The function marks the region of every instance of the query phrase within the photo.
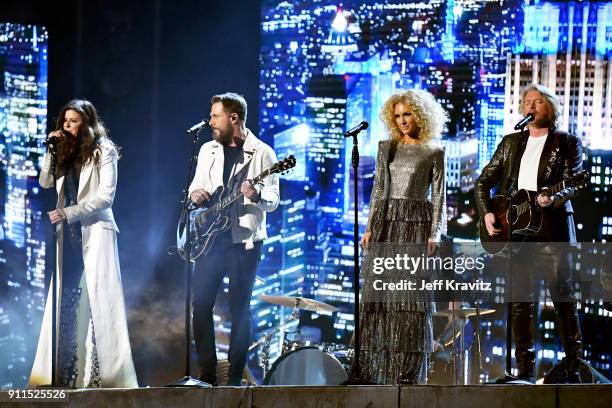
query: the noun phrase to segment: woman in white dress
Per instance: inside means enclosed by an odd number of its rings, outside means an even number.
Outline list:
[[[117,246],[118,229],[111,209],[116,191],[118,151],[115,145],[107,136],[107,132],[93,105],[85,100],[72,100],[61,110],[55,131],[49,133],[50,149],[56,150],[56,188],[58,197],[56,209],[48,214],[57,231],[58,312],[57,377],[59,385],[73,388],[96,387],[138,387],[129,341]],[[39,341],[30,379],[30,385],[43,385],[51,383],[51,291],[46,304]],[[42,188],[50,188],[54,184],[51,155],[46,154],[39,181]]]

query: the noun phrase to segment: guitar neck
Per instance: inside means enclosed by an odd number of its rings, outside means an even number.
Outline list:
[[[551,194],[555,194],[565,188],[565,181],[562,181],[558,183],[547,189],[547,192]]]
[[[575,186],[580,178],[584,176],[585,172],[586,171],[582,171],[567,180],[564,180],[554,185],[546,190],[545,192],[550,195],[555,194],[565,188],[569,186]]]
[[[214,211],[222,211],[228,207],[234,202],[240,198],[244,196],[244,194],[238,191],[220,200],[216,205],[211,208]],[[270,169],[267,169],[251,181],[252,184],[257,184],[266,177],[270,174]]]

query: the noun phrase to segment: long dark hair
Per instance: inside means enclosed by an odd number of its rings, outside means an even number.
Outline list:
[[[98,165],[99,155],[94,154],[96,149],[98,149],[102,140],[105,139],[114,146],[114,144],[108,137],[108,132],[92,103],[84,99],[76,99],[67,103],[61,110],[56,123],[56,129],[66,133],[63,129],[66,111],[72,110],[78,113],[82,122],[79,128],[77,136],[65,135],[58,144],[58,161],[59,167],[63,169],[67,166],[74,162],[79,169],[91,160]]]

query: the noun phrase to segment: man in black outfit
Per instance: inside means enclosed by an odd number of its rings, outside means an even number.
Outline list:
[[[579,325],[576,301],[571,292],[571,251],[563,251],[559,244],[547,245],[541,243],[576,243],[576,238],[571,198],[576,196],[577,188],[565,188],[551,197],[539,194],[536,201],[542,213],[543,220],[540,232],[534,236],[513,235],[512,240],[526,242],[520,252],[512,257],[512,300],[522,300],[512,304],[512,324],[519,379],[534,382],[535,351],[533,338],[534,282],[536,273],[541,273],[548,286],[554,305],[562,344],[566,355],[565,360],[571,382],[580,382],[578,370],[580,362],[582,340]],[[543,86],[535,84],[523,90],[521,106],[523,115],[534,114],[534,119],[528,124],[528,131],[510,134],[504,137],[489,163],[483,170],[475,185],[476,200],[481,219],[490,235],[494,236],[502,232],[495,226],[495,217],[488,205],[491,189],[498,185],[497,194],[506,194],[509,190],[524,189],[539,192],[574,175],[582,169],[582,159],[581,144],[578,138],[556,128],[560,111],[558,102],[553,92]],[[518,299],[527,292],[528,299]]]
[[[221,186],[226,190],[225,196],[239,191],[245,196],[233,203],[229,210],[231,228],[217,236],[208,254],[197,261],[194,277],[193,304],[193,324],[195,345],[201,372],[201,380],[216,385],[216,354],[213,309],[217,293],[226,274],[229,278],[229,307],[232,321],[229,354],[229,385],[241,385],[242,374],[245,366],[251,333],[251,319],[250,302],[258,264],[261,256],[263,240],[267,238],[266,225],[266,213],[275,210],[279,201],[279,182],[277,174],[273,174],[254,186],[250,181],[277,162],[273,149],[260,140],[246,127],[247,104],[243,97],[234,93],[213,96],[209,124],[213,131],[213,140],[204,144],[200,149],[195,175],[189,189],[191,202],[201,206],[206,206],[214,192]]]

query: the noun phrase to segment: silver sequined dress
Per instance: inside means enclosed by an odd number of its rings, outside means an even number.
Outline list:
[[[383,141],[379,145],[374,186],[370,203],[370,214],[367,230],[372,232],[372,243],[398,243],[425,250],[429,237],[439,241],[443,222],[445,205],[444,152],[443,148],[426,145],[413,145],[397,144],[390,164],[391,141]],[[424,291],[374,291],[373,286],[366,283],[372,275],[373,257],[371,251],[365,254],[361,271],[365,279],[361,294],[360,307],[361,375],[367,379],[378,384],[423,383],[427,382],[428,356],[433,350],[432,315],[433,310],[432,293]],[[427,198],[431,189],[431,201]]]

